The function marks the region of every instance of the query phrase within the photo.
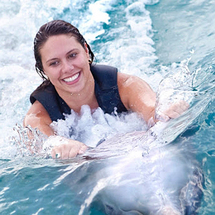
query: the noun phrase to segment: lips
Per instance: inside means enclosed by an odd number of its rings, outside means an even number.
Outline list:
[[[78,78],[80,76],[80,72],[78,73],[77,73],[74,75],[70,77],[66,78],[63,79],[64,82],[68,83],[75,82]]]

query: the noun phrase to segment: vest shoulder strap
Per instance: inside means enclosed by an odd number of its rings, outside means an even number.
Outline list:
[[[71,110],[64,100],[60,97],[56,91],[54,86],[52,85],[50,81],[45,81],[31,94],[30,99],[30,101],[32,104],[37,100],[42,104],[49,114],[50,117],[52,121],[56,121],[59,119],[65,119],[64,113],[65,114],[70,114],[71,112]]]

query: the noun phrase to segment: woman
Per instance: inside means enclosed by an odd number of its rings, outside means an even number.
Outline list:
[[[42,26],[36,35],[34,42],[34,52],[36,63],[36,72],[45,80],[32,94],[30,99],[32,104],[24,120],[24,126],[29,125],[34,128],[38,128],[41,132],[49,136],[54,136],[54,132],[49,125],[59,119],[64,119],[64,114],[69,114],[72,109],[79,114],[82,105],[88,105],[92,111],[99,107],[105,112],[110,114],[116,110],[119,113],[127,111],[133,111],[138,113],[147,122],[151,124],[155,122],[155,107],[156,95],[147,83],[137,77],[117,72],[116,68],[92,64],[94,55],[86,41],[76,28],[69,23],[61,20],[54,20]],[[54,159],[58,154],[63,159],[70,158],[84,152],[87,148],[86,144],[73,140],[67,139],[65,143],[53,148],[52,153]],[[171,118],[175,118],[187,108],[186,104],[178,106],[173,106],[164,114]]]

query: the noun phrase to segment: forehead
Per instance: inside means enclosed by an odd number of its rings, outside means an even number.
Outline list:
[[[40,53],[42,58],[49,58],[53,56],[53,57],[57,57],[59,55],[64,54],[72,50],[73,49],[79,49],[83,48],[82,46],[77,40],[74,36],[67,34],[61,34],[63,35],[58,35],[50,36],[40,49]]]

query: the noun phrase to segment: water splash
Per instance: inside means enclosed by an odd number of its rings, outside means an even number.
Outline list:
[[[171,74],[164,78],[159,85],[157,93],[156,110],[156,118],[158,118],[173,104],[181,101],[185,101],[187,103],[191,106],[192,105],[192,101],[195,96],[198,93],[193,90],[193,85],[192,87],[193,82],[194,74],[190,72],[189,68],[188,67],[188,62],[183,62],[178,65],[174,65],[171,70]]]
[[[29,156],[37,156],[41,154],[42,147],[44,143],[44,142],[47,138],[47,136],[43,134],[38,130],[40,129],[34,129],[30,126],[28,126],[24,127],[18,124],[16,124],[16,126],[12,129],[17,132],[18,136],[12,136],[10,139],[10,144],[14,145],[16,147],[17,151],[16,156],[22,157]]]

